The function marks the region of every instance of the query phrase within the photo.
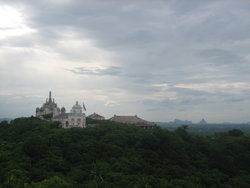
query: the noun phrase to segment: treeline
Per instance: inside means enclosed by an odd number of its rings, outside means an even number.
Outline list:
[[[224,123],[226,124],[210,124],[202,125],[196,124],[188,125],[188,131],[189,133],[198,135],[203,136],[211,136],[215,134],[216,133],[228,132],[230,130],[234,129],[238,129],[244,132],[244,134],[249,135],[250,135],[250,124],[228,124]],[[158,125],[164,129],[171,130],[169,131],[174,131],[176,128],[180,126],[181,125],[173,125],[165,123],[157,123]]]
[[[85,128],[62,129],[57,122],[48,122],[33,117],[29,118],[19,118],[9,122],[0,122],[0,188],[92,188],[96,187],[105,188],[113,188],[126,187],[130,188],[177,187],[184,187],[197,188],[201,187],[224,188],[240,187],[245,188],[250,186],[250,137],[244,135],[242,131],[237,129],[207,137],[192,135],[187,132],[188,126],[182,126],[173,131],[163,130],[158,127],[149,130],[107,121],[88,120],[87,123],[96,126]]]

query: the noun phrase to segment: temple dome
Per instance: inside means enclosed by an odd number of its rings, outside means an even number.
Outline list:
[[[76,101],[76,104],[71,108],[82,109],[81,105],[78,104],[78,101]]]
[[[61,113],[65,113],[66,111],[65,107],[62,107],[61,109]]]
[[[82,113],[82,109],[81,105],[78,104],[78,101],[76,101],[76,104],[72,107],[71,112],[72,113]]]

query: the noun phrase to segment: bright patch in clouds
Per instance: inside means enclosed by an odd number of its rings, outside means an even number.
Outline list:
[[[9,6],[4,5],[0,5],[0,39],[1,39],[12,36],[19,36],[27,33],[34,32],[34,30],[25,25],[25,21],[24,17],[20,12],[13,8]]]
[[[105,104],[105,106],[112,107],[119,105],[119,103],[115,101],[111,100],[107,101]]]

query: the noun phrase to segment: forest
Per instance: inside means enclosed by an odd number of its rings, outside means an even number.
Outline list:
[[[245,188],[250,186],[250,137],[240,130],[235,129],[209,136],[199,136],[188,132],[188,126],[181,126],[172,131],[166,130],[159,127],[152,129],[146,129],[103,120],[93,120],[87,119],[87,124],[92,125],[86,128],[76,128],[64,129],[60,127],[58,122],[43,121],[34,117],[18,118],[10,122],[4,121],[0,123],[0,188],[107,188],[162,188],[180,188],[184,187],[191,188],[234,188]]]

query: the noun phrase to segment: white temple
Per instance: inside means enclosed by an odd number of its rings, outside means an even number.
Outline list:
[[[49,101],[47,98],[46,101],[41,108],[36,108],[36,117],[38,117],[42,119],[44,119],[46,115],[51,115],[52,119],[50,120],[54,121],[58,121],[61,122],[61,126],[64,128],[79,127],[86,127],[86,117],[84,112],[82,111],[87,111],[83,103],[83,107],[76,102],[75,106],[74,104],[73,106],[70,113],[66,113],[66,110],[63,106],[61,109],[56,106],[58,105],[54,102],[54,98],[52,102],[51,93],[50,91],[49,94]]]
[[[86,117],[84,112],[83,114],[83,110],[86,110],[84,104],[82,109],[82,106],[78,104],[78,100],[75,105],[72,108],[70,113],[66,113],[66,111],[64,108],[63,112],[61,109],[61,114],[58,115],[53,117],[53,121],[60,121],[63,128],[80,127],[86,127]]]
[[[52,98],[51,91],[49,93],[49,99],[46,98],[46,101],[41,108],[37,107],[36,110],[36,117],[42,118],[44,115],[48,115],[51,114],[52,116],[52,117],[57,115],[60,114],[61,111],[60,108],[58,108],[56,103],[54,101],[54,98],[52,102]]]

